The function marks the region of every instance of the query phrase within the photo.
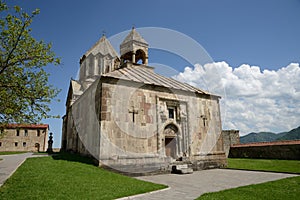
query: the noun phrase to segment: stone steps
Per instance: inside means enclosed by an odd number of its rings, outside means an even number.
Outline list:
[[[142,164],[136,165],[137,164],[118,165],[112,165],[108,166],[104,165],[101,167],[111,171],[125,175],[134,177],[138,176],[142,176],[158,174],[170,173],[171,172],[167,170],[167,165],[164,163],[147,163],[147,164],[140,165]]]
[[[192,168],[187,165],[189,164],[173,164],[172,167],[172,173],[179,174],[189,174],[193,173],[193,169]]]

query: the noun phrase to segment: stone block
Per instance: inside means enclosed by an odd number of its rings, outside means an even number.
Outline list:
[[[191,168],[183,168],[185,169],[181,169],[180,172],[182,174],[189,174],[193,173],[193,169]]]
[[[101,112],[101,120],[106,121],[111,121],[111,116],[110,112]]]
[[[172,168],[172,173],[181,174],[188,174],[193,173],[193,169],[188,166],[188,164],[175,164],[177,165],[173,165]]]
[[[180,165],[175,165],[176,170],[179,170],[188,168],[188,165],[186,164],[182,164]]]

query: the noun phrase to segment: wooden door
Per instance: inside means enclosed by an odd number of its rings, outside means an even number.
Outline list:
[[[174,158],[176,157],[176,139],[174,138],[165,138],[165,148],[166,156]]]

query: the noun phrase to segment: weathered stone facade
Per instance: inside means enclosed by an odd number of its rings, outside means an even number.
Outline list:
[[[29,151],[33,152],[42,151],[46,151],[48,146],[48,132],[49,126],[46,124],[41,125],[37,125],[31,124],[32,125],[16,124],[10,124],[5,126],[1,127],[0,141],[0,151]]]
[[[100,165],[107,166],[121,171],[134,172],[143,171],[168,170],[169,164],[176,161],[189,163],[195,169],[225,166],[226,161],[221,134],[221,124],[219,102],[219,96],[213,95],[184,83],[156,74],[152,67],[147,66],[148,60],[148,43],[133,29],[120,46],[121,50],[121,59],[110,57],[115,60],[120,60],[120,65],[109,71],[100,75],[86,88],[83,79],[79,81],[71,81],[66,105],[67,111],[63,119],[62,149],[91,155],[98,160]],[[143,64],[137,64],[140,59]],[[112,48],[108,44],[105,48]],[[112,49],[106,52],[115,52]],[[92,57],[90,54],[83,57]],[[77,85],[81,85],[79,91]]]
[[[240,144],[239,130],[223,130],[222,133],[223,141],[224,145],[224,149],[226,156],[227,158],[228,156],[230,151],[230,147],[235,144]]]

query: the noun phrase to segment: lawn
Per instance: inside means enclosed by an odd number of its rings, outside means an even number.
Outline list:
[[[259,170],[264,171],[280,172],[295,173],[300,173],[300,160],[277,160],[257,159],[247,159],[229,158],[228,161],[228,168],[235,169]]]
[[[300,176],[296,177],[293,177],[265,183],[247,186],[240,187],[233,189],[225,190],[218,192],[211,193],[207,193],[199,197],[198,200],[210,200],[215,199],[230,200],[254,200],[252,199],[259,200],[274,200],[278,199],[291,200],[299,199],[300,193]]]
[[[241,199],[247,200],[254,199],[261,199],[265,200],[270,199],[289,199],[293,200],[295,199],[299,199],[300,193],[300,176],[296,176],[298,177],[293,177],[265,183],[246,186],[225,190],[219,192],[207,193],[198,198],[199,200],[214,199],[232,199],[230,200]],[[296,173],[300,173],[300,161],[294,160],[278,160],[256,159],[228,159],[228,168],[233,169],[259,170],[264,171],[283,172]]]
[[[32,158],[27,159],[13,175],[6,182],[0,189],[0,199],[113,199],[117,198],[151,191],[166,188],[167,186],[150,183],[107,171],[93,165],[91,160],[89,159],[74,155],[64,154],[58,154],[60,155],[46,157]]]

